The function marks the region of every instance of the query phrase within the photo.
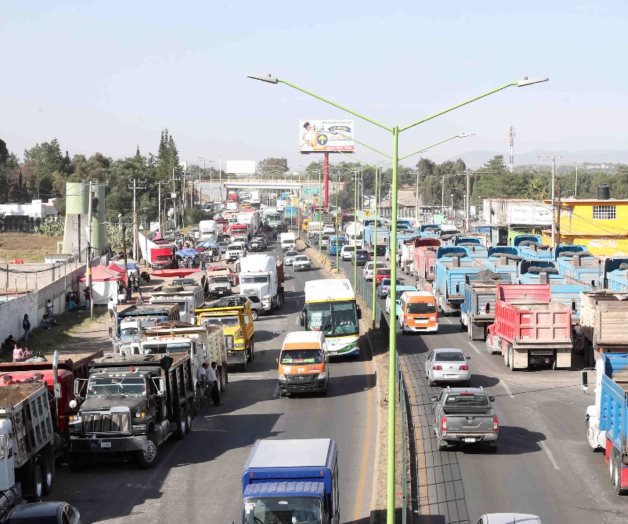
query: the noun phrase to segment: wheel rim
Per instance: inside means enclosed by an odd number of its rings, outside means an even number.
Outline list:
[[[614,484],[619,491],[621,488],[621,476],[620,472],[621,464],[618,459],[617,463],[614,468]]]
[[[614,466],[614,457],[612,456],[610,457],[609,458],[609,473],[611,481],[611,484],[614,485],[615,483]]]
[[[52,485],[53,481],[53,477],[52,472],[49,468],[46,468],[45,476],[45,480],[46,486],[50,489]]]
[[[143,455],[144,459],[147,463],[151,463],[155,460],[157,453],[157,446],[152,440],[148,440],[145,447],[143,451]]]
[[[43,481],[41,469],[38,465],[34,465],[38,469],[35,471],[34,488],[34,493],[35,497],[39,500],[43,497]]]

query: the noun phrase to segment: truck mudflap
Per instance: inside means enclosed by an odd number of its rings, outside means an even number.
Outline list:
[[[81,454],[91,454],[95,453],[110,454],[131,452],[144,450],[147,439],[147,435],[133,435],[131,436],[106,437],[102,436],[97,438],[87,437],[76,437],[72,436],[70,439],[70,453]]]

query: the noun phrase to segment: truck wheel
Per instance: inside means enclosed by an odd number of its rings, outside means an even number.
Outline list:
[[[253,311],[252,309],[252,317],[255,322],[258,319],[259,315],[258,310],[254,309]]]
[[[146,442],[145,448],[142,450],[136,452],[136,461],[138,465],[141,469],[148,469],[152,468],[155,464],[157,460],[158,454],[158,447],[156,443],[153,438],[149,437]]]
[[[512,347],[509,347],[508,351],[509,355],[509,368],[512,372],[513,371],[515,370],[514,363],[514,351]]]
[[[186,410],[186,433],[190,433],[192,428],[193,420],[193,416],[191,410]]]
[[[609,475],[611,483],[611,485],[615,486],[615,470],[616,466],[614,453],[611,453],[611,455],[609,458]]]
[[[251,347],[249,353],[249,362],[251,362],[254,360],[255,356],[254,341],[251,342]]]
[[[186,420],[187,416],[185,407],[181,407],[178,414],[177,421],[177,427],[175,435],[178,440],[183,440],[187,432],[186,429],[187,423],[186,425]]]
[[[612,458],[615,462],[614,475],[614,482],[615,490],[618,495],[624,495],[626,492],[626,490],[622,488],[621,479],[622,464],[621,457],[618,453]]]
[[[504,363],[507,368],[511,367],[510,366],[509,357],[509,351],[510,350],[506,349],[503,354]]]
[[[50,494],[54,480],[55,474],[55,460],[54,453],[52,450],[48,450],[41,465],[42,467],[43,489],[44,496]]]
[[[39,502],[42,500],[44,487],[43,486],[43,476],[42,471],[41,464],[37,463],[31,463],[28,468],[29,470],[27,474],[30,485],[28,500],[32,502]]]

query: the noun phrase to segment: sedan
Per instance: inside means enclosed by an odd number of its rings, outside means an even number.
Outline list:
[[[378,298],[387,298],[390,288],[391,280],[389,277],[381,280],[381,283],[378,283],[377,286],[376,291]],[[397,278],[396,285],[401,285],[403,284],[401,280]]]
[[[374,274],[375,266],[375,262],[370,261],[365,264],[363,271],[363,277],[365,281],[372,281]],[[377,262],[377,268],[387,268],[388,264],[384,262]]]
[[[391,272],[390,268],[377,268],[375,272],[374,278],[375,278],[377,284],[380,284],[383,280],[385,278],[390,278],[391,274]]]
[[[299,255],[294,258],[292,264],[295,271],[306,270],[311,269],[311,261],[308,256],[304,255]]]
[[[284,264],[287,266],[292,266],[293,264],[294,259],[299,255],[297,251],[293,250],[289,250],[285,253],[284,258]]]
[[[467,361],[470,359],[462,350],[454,348],[438,348],[429,353],[425,363],[425,375],[430,386],[440,383],[461,383],[467,386],[470,386],[471,375]]]
[[[355,253],[355,257],[356,265],[361,266],[363,266],[369,261],[370,257],[369,252],[363,249],[358,249]]]

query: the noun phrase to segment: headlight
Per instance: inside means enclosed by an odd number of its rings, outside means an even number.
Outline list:
[[[324,373],[319,373],[317,377],[318,380],[322,380],[326,379],[328,375],[327,372],[322,372]]]
[[[70,424],[79,423],[80,423],[81,419],[80,416],[76,415],[70,415],[68,419],[70,423]]]
[[[136,418],[144,418],[146,415],[147,414],[143,411],[138,411],[135,415]]]
[[[284,374],[279,374],[278,376],[278,380],[281,382],[285,382],[286,380],[286,378]]]

